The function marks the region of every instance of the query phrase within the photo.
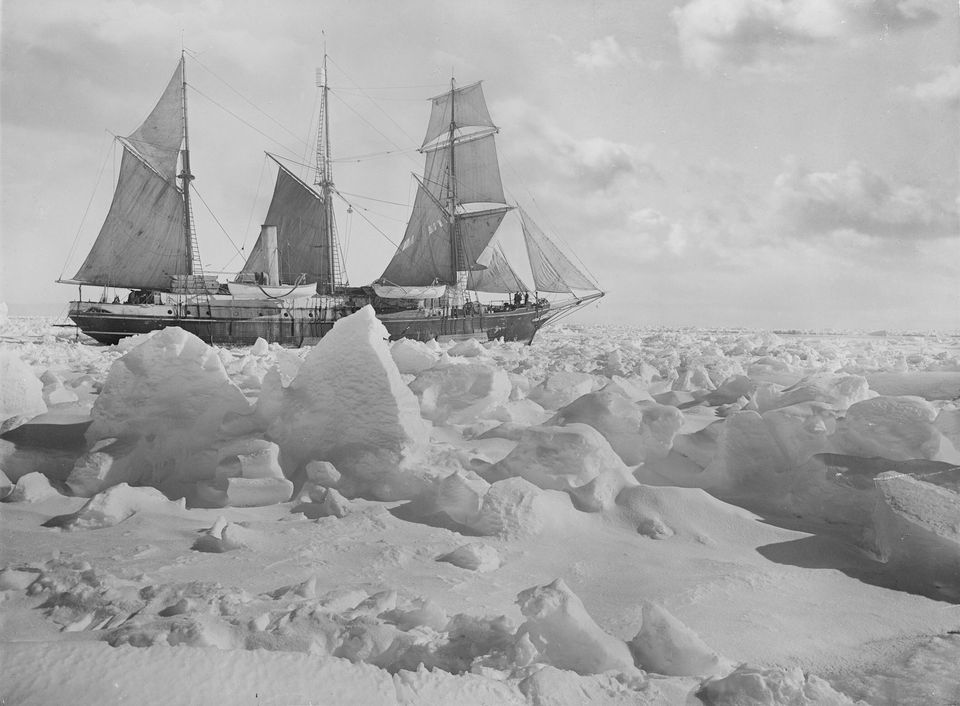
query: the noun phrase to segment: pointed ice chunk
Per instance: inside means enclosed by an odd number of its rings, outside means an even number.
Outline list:
[[[343,475],[340,488],[351,495],[370,494],[382,499],[408,497],[419,488],[407,487],[398,465],[406,454],[426,445],[428,438],[428,428],[421,416],[417,399],[404,383],[389,350],[387,331],[369,306],[336,323],[307,356],[296,377],[284,391],[282,409],[268,431],[269,437],[280,445],[287,472],[301,468],[310,460],[330,460]]]

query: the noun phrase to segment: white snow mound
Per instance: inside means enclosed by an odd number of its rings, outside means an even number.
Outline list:
[[[729,674],[734,668],[733,663],[721,657],[704,643],[697,634],[659,605],[645,601],[642,610],[642,628],[628,644],[637,665],[647,671],[670,676],[696,676],[703,677]]]
[[[468,543],[459,547],[452,551],[439,557],[438,561],[447,562],[464,569],[485,573],[495,570],[501,565],[501,559],[495,547],[481,543]]]
[[[180,515],[186,512],[184,500],[170,501],[159,490],[149,487],[131,487],[124,482],[102,492],[89,499],[81,508],[74,513],[53,518],[44,524],[70,530],[85,529],[98,529],[117,525],[137,513],[146,512]]]
[[[518,445],[506,457],[482,473],[489,479],[496,480],[513,477],[521,477],[543,489],[569,490],[585,485],[602,473],[608,471],[624,471],[626,466],[599,431],[586,424],[575,423],[564,426],[530,427],[523,432]]]
[[[582,674],[595,674],[610,670],[617,670],[631,675],[637,672],[627,644],[603,631],[592,619],[580,599],[570,589],[562,579],[556,579],[552,583],[527,589],[518,594],[517,602],[526,620],[517,632],[518,639],[526,636],[538,651],[538,661]]]
[[[250,406],[240,389],[230,380],[216,351],[195,336],[177,327],[170,327],[157,332],[135,347],[112,365],[104,386],[92,409],[93,422],[86,433],[89,442],[110,438],[137,443],[131,454],[127,482],[147,483],[176,495],[183,494],[183,485],[212,477],[216,463],[216,450],[213,443],[225,415],[247,413]]]
[[[6,499],[7,502],[22,502],[31,503],[38,502],[61,495],[58,491],[52,487],[47,477],[38,472],[31,472],[19,478],[12,491]]]
[[[310,460],[324,460],[332,462],[343,476],[339,487],[348,495],[371,495],[385,500],[412,497],[421,488],[418,483],[406,482],[399,464],[405,454],[425,445],[428,439],[428,428],[420,415],[420,408],[415,396],[404,383],[391,355],[384,326],[375,316],[372,307],[368,306],[338,321],[308,354],[296,376],[283,392],[282,408],[268,430],[268,437],[279,444],[285,469],[288,475],[303,468]]]
[[[806,675],[799,667],[766,669],[748,666],[741,666],[728,676],[708,682],[696,695],[711,706],[782,706],[786,704],[793,706],[847,706],[855,703],[847,696],[833,689],[828,682],[814,675]]]
[[[43,398],[43,385],[34,373],[31,367],[22,360],[15,352],[0,349],[0,434],[18,426],[32,418],[48,410]]]

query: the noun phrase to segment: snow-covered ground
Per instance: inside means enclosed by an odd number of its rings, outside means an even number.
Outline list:
[[[44,318],[10,318],[0,323],[0,497],[0,703],[447,704],[958,704],[960,696],[960,335],[818,334],[561,326],[542,331],[533,345],[388,343],[370,311],[345,318],[313,349],[212,348],[176,328],[109,347],[86,344]]]

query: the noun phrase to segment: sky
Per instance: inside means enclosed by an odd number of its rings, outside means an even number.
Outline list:
[[[316,68],[328,54],[331,137],[336,185],[353,207],[338,206],[338,228],[351,284],[365,284],[378,277],[401,238],[410,211],[431,95],[480,79],[494,120],[505,188],[549,234],[570,248],[608,294],[576,316],[581,323],[823,330],[960,330],[960,36],[956,0],[544,0],[434,1],[226,0],[2,0],[0,7],[0,148],[2,276],[0,295],[12,315],[63,314],[77,288],[53,282],[76,273],[108,210],[119,159],[113,135],[130,135],[152,109],[185,49],[195,211],[201,255],[207,272],[237,271],[256,239],[274,179],[265,150],[308,164],[316,139]]]

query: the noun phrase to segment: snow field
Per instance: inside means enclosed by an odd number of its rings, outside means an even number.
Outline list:
[[[240,676],[210,702],[239,703],[261,697],[360,703],[725,703],[921,703],[958,697],[940,665],[960,648],[948,633],[960,626],[949,606],[960,598],[958,341],[941,337],[791,337],[741,332],[552,329],[532,345],[390,343],[370,311],[345,318],[315,348],[294,352],[261,342],[248,349],[215,349],[174,328],[124,343],[119,349],[84,346],[48,333],[43,321],[9,320],[1,352],[15,384],[2,386],[4,423],[28,436],[0,444],[4,533],[12,539],[0,576],[1,609],[12,617],[9,697],[39,704],[64,698],[55,674],[72,681],[89,664],[76,693],[91,703],[105,693],[94,677],[136,690],[128,670],[176,673],[185,702],[202,692],[203,671],[183,663],[186,649],[201,663]],[[28,434],[45,419],[69,429],[91,418],[81,442],[52,448]],[[25,645],[38,631],[47,637],[45,653]],[[255,654],[276,670],[241,669]],[[924,663],[939,682],[922,688]],[[30,675],[25,654],[44,668]]]

